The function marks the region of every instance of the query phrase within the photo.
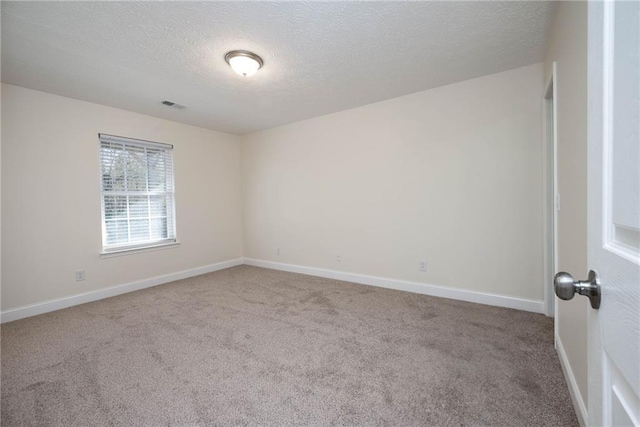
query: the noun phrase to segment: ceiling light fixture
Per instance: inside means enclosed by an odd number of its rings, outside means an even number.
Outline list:
[[[251,52],[243,50],[236,50],[228,52],[225,56],[225,60],[236,73],[245,77],[253,75],[255,72],[263,66],[263,60],[257,55]]]

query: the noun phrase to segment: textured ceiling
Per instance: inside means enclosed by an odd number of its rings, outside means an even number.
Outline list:
[[[537,1],[489,2],[12,2],[2,1],[2,80],[8,83],[232,133],[247,133],[542,61],[545,39],[555,4]],[[251,78],[238,77],[223,60],[225,52],[236,49],[252,50],[264,58],[264,68]],[[160,105],[166,99],[185,105],[189,108],[179,111]]]

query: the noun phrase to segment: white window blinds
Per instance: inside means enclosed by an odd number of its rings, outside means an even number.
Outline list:
[[[175,222],[173,165],[173,146],[171,145],[100,134],[100,160],[101,164],[103,247],[104,252],[157,245],[176,241]]]

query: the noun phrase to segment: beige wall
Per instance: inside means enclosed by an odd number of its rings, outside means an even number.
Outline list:
[[[445,286],[537,300],[543,300],[542,271],[542,64],[538,64],[410,95],[269,130],[243,137],[243,204],[245,257]],[[418,272],[419,260],[428,260],[428,272]]]
[[[242,256],[240,146],[239,137],[107,107],[4,84],[2,90],[2,309],[4,310],[220,262]],[[97,136],[100,132],[174,144],[177,228],[179,246],[161,250],[102,259],[97,255],[101,249],[100,181]],[[86,281],[75,282],[74,271],[86,269]]]
[[[558,213],[558,270],[570,272],[581,278],[587,274],[587,70],[587,2],[560,2],[549,36],[545,65],[545,82],[550,80],[553,62],[557,62],[557,79],[556,83],[557,97],[558,190],[561,197],[561,209]],[[559,337],[564,348],[583,400],[587,403],[587,320],[588,300],[584,298],[575,298],[570,301],[557,300],[557,325]]]

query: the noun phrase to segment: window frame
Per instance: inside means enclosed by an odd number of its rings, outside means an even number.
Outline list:
[[[99,133],[98,138],[98,157],[100,176],[101,219],[102,245],[101,256],[116,255],[120,253],[154,250],[174,246],[178,244],[177,236],[175,192],[175,170],[173,158],[174,145],[145,140]],[[151,192],[148,187],[149,176],[147,174],[147,189],[143,191],[128,190],[122,191],[113,191],[112,197],[123,196],[127,197],[127,228],[131,227],[131,218],[129,214],[130,206],[129,196],[141,196],[164,195],[167,199],[165,213],[167,220],[167,238],[152,239],[150,235],[148,240],[111,244],[107,244],[107,221],[105,207],[105,198],[110,195],[109,190],[105,191],[104,187],[103,164],[103,157],[102,153],[103,143],[109,143],[122,144],[124,151],[126,146],[142,148],[150,148],[164,151],[165,160],[169,159],[171,169],[165,172],[165,185],[165,190],[161,192]],[[151,214],[149,210],[147,220],[151,220]]]

